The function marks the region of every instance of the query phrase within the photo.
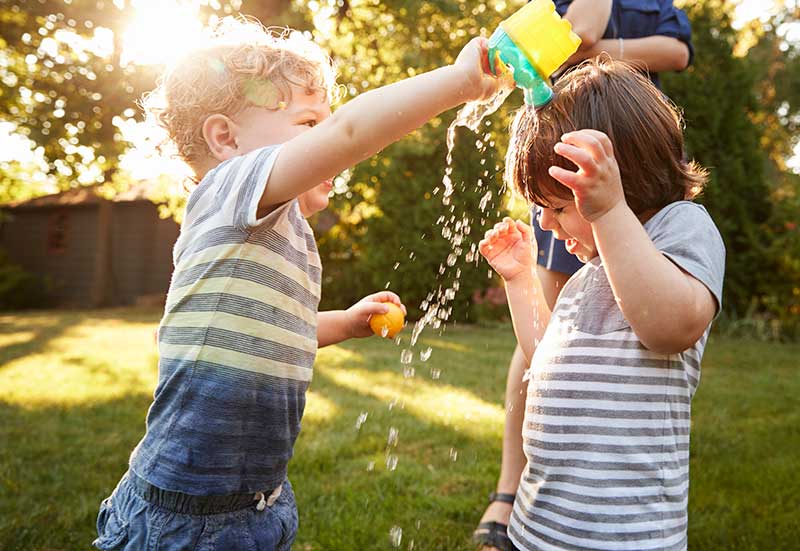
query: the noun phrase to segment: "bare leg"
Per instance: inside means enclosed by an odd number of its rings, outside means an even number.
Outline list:
[[[528,363],[520,347],[516,346],[509,366],[505,397],[505,407],[506,415],[504,429],[501,464],[501,468],[496,491],[501,493],[516,494],[522,472],[526,464],[526,459],[523,452],[521,428],[524,416],[527,382],[522,380],[524,372],[528,368]],[[512,508],[512,504],[496,501],[489,504],[480,522],[495,521],[504,524],[508,523]],[[484,547],[486,551],[496,549],[493,547]]]

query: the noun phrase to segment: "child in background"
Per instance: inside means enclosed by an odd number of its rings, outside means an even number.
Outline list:
[[[345,311],[317,312],[320,295],[321,267],[312,231],[304,217],[327,207],[332,177],[384,148],[442,112],[466,101],[485,99],[497,91],[500,82],[483,70],[486,42],[476,38],[465,47],[454,64],[361,95],[331,115],[329,100],[336,87],[328,57],[316,46],[299,36],[274,36],[253,22],[225,20],[212,40],[167,72],[148,104],[200,181],[189,196],[180,236],[174,248],[175,268],[159,333],[159,378],[144,437],[131,455],[129,470],[100,508],[94,545],[100,549],[289,550],[297,529],[297,510],[286,470],[300,426],[317,347],[372,334],[367,318],[388,311],[387,302],[402,303],[388,291],[369,296]]]
[[[540,224],[565,242],[568,251],[587,263],[566,283],[551,314],[536,276],[530,226],[507,218],[488,231],[480,246],[481,253],[504,280],[516,335],[525,354],[532,358],[523,432],[526,460],[509,525],[509,536],[516,548],[528,550],[605,549],[686,550],[690,406],[700,375],[700,363],[712,320],[720,310],[725,252],[721,237],[705,209],[692,201],[707,180],[703,169],[684,161],[681,116],[650,81],[623,64],[605,60],[587,63],[555,83],[555,100],[539,110],[523,109],[515,118],[507,162],[507,178],[530,202],[541,206]]]

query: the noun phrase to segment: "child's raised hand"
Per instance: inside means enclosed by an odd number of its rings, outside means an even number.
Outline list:
[[[454,64],[455,67],[463,72],[467,78],[469,85],[468,89],[464,91],[468,99],[474,101],[488,99],[504,86],[508,86],[508,82],[493,75],[490,70],[488,62],[488,41],[482,37],[475,37],[460,52]]]
[[[528,225],[520,221],[515,221],[507,217],[502,221],[497,223],[494,228],[486,232],[483,240],[479,244],[479,251],[496,272],[507,282],[526,272],[530,273],[533,262],[532,239],[532,230]]]
[[[555,166],[549,167],[549,175],[573,191],[578,212],[586,220],[591,223],[608,212],[620,202],[625,203],[625,199],[618,165],[614,155],[613,145],[607,135],[597,130],[585,129],[564,134],[554,148],[555,152],[578,166],[578,171],[571,171]]]
[[[401,301],[398,295],[389,291],[382,291],[364,297],[345,311],[348,325],[348,334],[352,337],[358,338],[372,336],[374,333],[369,324],[369,317],[375,314],[384,314],[388,312],[389,308],[385,303],[392,302],[402,309],[404,314],[407,314],[406,308]]]

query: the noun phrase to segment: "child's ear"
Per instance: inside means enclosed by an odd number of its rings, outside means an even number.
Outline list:
[[[203,122],[202,131],[205,140],[212,156],[220,162],[227,160],[235,156],[238,148],[236,136],[236,127],[234,122],[226,116],[221,114],[213,114]]]

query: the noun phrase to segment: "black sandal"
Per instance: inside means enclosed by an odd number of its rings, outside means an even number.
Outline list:
[[[501,551],[517,551],[507,534],[507,525],[496,521],[490,521],[488,522],[480,523],[477,528],[473,533],[473,541],[476,545],[484,547],[493,547]],[[489,496],[489,503],[498,501],[514,505],[515,494],[492,492]]]

